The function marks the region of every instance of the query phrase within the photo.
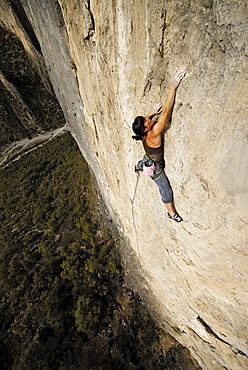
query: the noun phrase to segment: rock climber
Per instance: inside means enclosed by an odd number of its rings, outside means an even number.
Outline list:
[[[141,140],[147,157],[155,163],[155,168],[154,173],[151,177],[159,188],[162,200],[167,208],[167,216],[171,219],[177,222],[181,222],[183,219],[176,211],[174,204],[172,190],[168,179],[164,171],[164,146],[162,134],[168,122],[175,100],[176,91],[181,81],[186,73],[186,69],[182,68],[175,73],[172,79],[169,91],[166,99],[163,105],[160,103],[155,104],[151,112],[146,116],[137,116],[134,121],[132,127],[135,134],[132,138],[136,140]],[[159,119],[155,122],[151,119],[160,112]]]

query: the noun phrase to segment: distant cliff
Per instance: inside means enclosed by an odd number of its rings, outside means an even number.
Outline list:
[[[0,62],[0,146],[8,144],[16,140],[32,136],[43,131],[63,126],[65,120],[62,111],[56,99],[46,69],[43,58],[40,52],[39,44],[31,27],[28,22],[27,18],[18,13],[26,28],[29,32],[30,38],[28,38],[22,25],[12,8],[5,3],[0,2],[1,6],[0,27],[0,47],[1,51]]]
[[[109,213],[130,249],[133,261],[140,265],[137,275],[142,276],[142,288],[152,310],[162,325],[184,345],[188,347],[203,369],[224,369],[235,370],[247,368],[247,256],[248,193],[247,182],[248,158],[247,142],[248,64],[247,0],[215,0],[101,1],[31,0],[0,0],[1,27],[15,34],[20,40],[43,79],[47,70],[55,92],[71,130],[84,156],[95,174]],[[180,66],[187,66],[188,72],[178,90],[170,128],[165,135],[166,171],[173,188],[176,206],[184,220],[180,225],[168,220],[156,187],[150,179],[140,176],[139,181],[133,170],[135,164],[143,154],[141,145],[132,141],[131,125],[135,115],[147,113],[154,103],[163,100],[167,92],[171,74]],[[40,51],[45,59],[46,71],[42,64]]]

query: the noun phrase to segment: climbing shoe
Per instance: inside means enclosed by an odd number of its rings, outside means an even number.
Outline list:
[[[179,213],[176,213],[176,214],[172,216],[168,213],[167,212],[168,218],[169,218],[177,222],[179,222],[183,221],[182,217],[177,214]]]

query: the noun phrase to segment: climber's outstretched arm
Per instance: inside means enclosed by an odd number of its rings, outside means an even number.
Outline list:
[[[154,125],[153,130],[153,136],[156,136],[161,135],[162,132],[166,126],[169,117],[175,100],[176,91],[182,79],[185,75],[186,74],[186,70],[187,69],[183,68],[178,71],[177,71],[173,77],[169,91],[166,99],[162,107],[162,111],[159,118],[158,122]]]

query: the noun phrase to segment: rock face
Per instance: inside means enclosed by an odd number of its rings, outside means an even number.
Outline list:
[[[12,1],[13,8],[10,3],[0,1],[1,16],[0,19],[0,47],[1,51],[0,64],[0,146],[8,144],[16,140],[28,137],[53,128],[62,126],[64,123],[64,119],[62,111],[54,94],[40,50],[39,44],[25,14],[17,0]],[[19,19],[13,9],[19,9],[18,15]]]
[[[243,0],[156,0],[105,1],[90,0],[44,0],[40,2],[21,0],[23,8],[39,42],[53,86],[73,135],[96,177],[109,213],[131,249],[132,258],[140,265],[139,273],[143,278],[143,288],[152,299],[150,305],[164,327],[184,345],[188,347],[203,369],[247,369],[247,244],[248,204],[247,173],[248,168],[247,131],[247,54],[247,2]],[[133,173],[134,166],[143,154],[142,145],[132,141],[131,123],[136,115],[148,113],[154,103],[165,99],[172,72],[184,65],[189,72],[178,89],[170,128],[165,135],[165,149],[166,171],[173,189],[176,207],[185,220],[180,225],[168,220],[156,186],[149,178]],[[18,34],[24,46],[28,47],[30,41],[27,31]],[[11,3],[15,5],[16,1],[1,0],[1,9]],[[11,28],[11,20],[5,20],[3,15],[2,24]],[[21,20],[20,7],[15,11]]]

